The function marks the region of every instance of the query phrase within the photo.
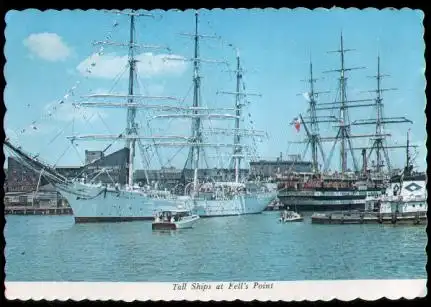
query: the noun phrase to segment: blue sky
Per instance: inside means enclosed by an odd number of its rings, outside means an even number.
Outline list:
[[[239,49],[244,68],[249,71],[244,77],[247,91],[261,93],[262,97],[250,97],[251,103],[245,111],[244,128],[254,128],[267,131],[270,137],[258,143],[258,152],[262,158],[274,158],[280,154],[302,153],[303,146],[289,145],[289,141],[298,141],[304,136],[289,125],[292,119],[307,110],[307,102],[300,94],[308,90],[301,80],[307,77],[309,61],[312,57],[315,76],[321,78],[316,84],[317,90],[331,90],[330,94],[321,96],[320,102],[333,102],[336,96],[337,74],[322,74],[324,70],[336,69],[340,65],[338,56],[326,51],[338,49],[342,30],[346,47],[357,50],[346,54],[346,67],[366,65],[367,69],[350,72],[348,82],[348,99],[372,98],[372,94],[360,92],[375,88],[375,81],[366,77],[376,73],[377,56],[380,52],[382,72],[392,75],[383,81],[383,87],[397,87],[397,91],[384,93],[385,116],[405,116],[414,121],[414,125],[393,125],[386,128],[392,135],[389,144],[404,143],[406,131],[410,126],[412,141],[418,145],[417,165],[423,170],[426,164],[425,93],[425,70],[422,12],[409,10],[305,10],[204,10],[200,11],[200,33],[221,36],[218,40],[202,40],[201,45],[201,58],[228,61],[229,65],[217,64],[202,64],[202,104],[212,107],[233,107],[233,97],[215,94],[220,90],[234,91],[235,80],[233,75],[224,71],[234,68],[235,52],[228,44],[232,44]],[[92,46],[93,41],[109,40],[127,43],[129,22],[126,16],[99,11],[49,11],[26,10],[9,12],[6,16],[5,75],[7,83],[4,96],[7,109],[5,125],[7,135],[30,152],[39,154],[43,159],[60,166],[81,164],[85,149],[104,149],[109,142],[80,142],[75,148],[64,137],[80,133],[95,134],[123,132],[126,121],[125,109],[76,109],[71,106],[74,101],[83,101],[82,95],[105,92],[124,93],[127,89],[126,79],[121,77],[116,84],[112,79],[124,70],[127,48],[107,46],[101,51],[100,46]],[[183,99],[185,104],[191,104],[192,69],[190,63],[179,61],[164,61],[167,50],[143,50],[138,52],[139,88],[141,93],[149,95],[175,96]],[[136,26],[138,43],[168,46],[174,56],[189,58],[193,53],[193,41],[178,34],[194,32],[194,11],[153,11],[154,18],[140,18]],[[186,134],[190,131],[188,122],[181,120],[152,124],[154,134]],[[171,159],[176,150],[163,150],[161,161],[155,158],[153,166],[168,165],[181,167],[186,156],[185,149]],[[373,108],[352,109],[350,116],[355,119],[373,117]],[[219,152],[208,152],[208,159],[213,166],[222,166],[226,160]],[[401,167],[404,161],[404,151],[392,150],[391,155],[393,167]],[[234,127],[232,122],[219,121],[208,123],[214,127]],[[337,149],[332,160],[331,169],[339,168],[339,157]],[[322,135],[335,134],[334,128],[324,124]],[[137,117],[145,127],[148,115],[142,114]],[[368,128],[355,129],[353,133],[371,132]],[[120,148],[124,144],[117,142],[112,148]],[[330,143],[324,149],[329,152]]]

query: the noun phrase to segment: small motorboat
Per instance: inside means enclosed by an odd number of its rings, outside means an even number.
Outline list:
[[[195,223],[199,220],[199,216],[192,214],[189,210],[181,209],[174,210],[166,210],[162,211],[157,214],[153,223],[152,224],[152,230],[171,230],[192,228]]]
[[[283,223],[292,222],[302,222],[303,220],[303,216],[298,213],[294,211],[289,211],[285,210],[285,211],[281,213],[280,217],[279,222]]]

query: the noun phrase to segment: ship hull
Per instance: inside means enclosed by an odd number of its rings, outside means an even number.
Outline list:
[[[110,191],[103,188],[91,188],[85,187],[81,190],[88,196],[84,197],[78,196],[74,193],[62,190],[61,193],[67,200],[72,209],[74,217],[76,223],[118,222],[145,220],[153,220],[156,212],[160,210],[168,210],[176,208],[180,205],[184,205],[184,202],[173,199],[156,198],[150,197],[142,193],[134,191]]]
[[[262,213],[270,202],[277,197],[276,192],[260,193],[255,193],[244,195],[240,195],[228,200],[192,200],[188,197],[179,197],[171,199],[167,198],[154,198],[135,191],[119,191],[106,189],[102,187],[89,187],[85,185],[76,184],[73,188],[74,193],[70,192],[70,188],[61,188],[60,192],[67,200],[72,209],[74,217],[76,223],[120,222],[147,220],[153,220],[156,212],[163,210],[170,210],[179,206],[187,208],[192,208],[193,213],[203,218],[251,214],[257,214]],[[85,197],[78,196],[76,191],[86,195]]]
[[[278,197],[285,207],[291,206],[300,211],[327,211],[350,210],[363,210],[365,206],[367,196],[377,196],[381,194],[381,190],[377,190],[359,191],[355,190],[335,191],[296,191],[280,192]]]
[[[202,218],[231,216],[238,215],[259,214],[263,212],[269,203],[277,197],[276,193],[255,193],[257,194],[239,195],[230,199],[220,200],[195,200],[194,202],[193,213],[198,215]]]
[[[281,200],[285,205],[285,208],[289,207],[290,209],[294,207],[296,210],[304,212],[308,211],[311,212],[340,211],[357,210],[363,210],[365,204],[365,200],[360,202],[354,203],[349,202],[341,204],[323,204],[319,202],[312,204],[311,201],[304,201],[304,203],[299,203],[297,204],[290,201],[285,202]]]

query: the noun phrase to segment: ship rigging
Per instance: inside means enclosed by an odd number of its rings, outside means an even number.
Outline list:
[[[167,49],[162,46],[138,44],[135,39],[135,19],[139,17],[150,17],[150,14],[131,11],[118,13],[130,17],[130,35],[128,44],[117,43],[109,40],[95,43],[110,46],[128,46],[128,90],[127,95],[109,93],[88,95],[83,98],[108,98],[113,101],[89,101],[73,102],[73,106],[80,108],[122,108],[127,110],[126,130],[118,134],[100,134],[74,135],[66,137],[73,144],[78,141],[110,140],[114,141],[123,140],[128,151],[127,181],[124,187],[115,182],[110,186],[93,183],[94,178],[89,183],[78,178],[71,180],[57,176],[49,167],[45,167],[10,143],[7,143],[14,153],[22,157],[35,170],[41,172],[45,168],[44,177],[47,173],[53,184],[63,195],[72,207],[76,222],[109,221],[123,221],[141,219],[152,219],[154,211],[180,206],[184,206],[204,216],[216,216],[260,213],[276,195],[275,191],[269,191],[267,187],[256,182],[246,185],[239,184],[239,153],[245,153],[249,146],[240,143],[240,136],[254,136],[257,132],[245,130],[241,132],[239,128],[239,119],[241,115],[239,97],[245,95],[237,90],[235,108],[208,108],[201,105],[200,89],[201,85],[200,64],[204,62],[217,63],[224,63],[224,61],[205,60],[199,57],[199,39],[207,36],[198,33],[199,20],[197,11],[195,15],[195,34],[186,34],[194,39],[194,54],[192,59],[165,56],[163,61],[189,61],[193,63],[193,106],[149,105],[140,101],[161,100],[180,101],[174,97],[141,95],[136,92],[137,74],[135,48],[152,49]],[[136,145],[139,145],[142,157],[149,164],[145,149],[151,147],[156,150],[160,147],[190,147],[189,153],[184,169],[193,169],[192,189],[187,192],[187,184],[182,196],[150,186],[141,187],[134,184],[134,177]],[[232,182],[213,183],[208,195],[201,197],[200,192],[208,189],[206,182],[199,182],[198,174],[201,158],[204,154],[204,148],[219,148],[222,147],[233,148],[237,186],[231,186]],[[147,136],[142,134],[141,127],[135,120],[138,109],[157,111],[161,113],[150,118],[148,122],[167,119],[192,119],[192,135],[166,134]],[[220,120],[236,120],[233,143],[214,142],[204,139],[202,120]],[[237,79],[241,80],[241,72],[237,68]],[[115,102],[116,99],[125,99],[127,102]],[[209,129],[208,134],[219,132]],[[239,66],[239,55],[236,62]],[[234,110],[235,114],[227,113]]]
[[[395,90],[395,88],[381,88],[381,81],[383,77],[390,76],[381,73],[380,62],[380,54],[377,58],[377,74],[370,77],[376,79],[378,88],[366,92],[376,93],[376,97],[372,99],[361,99],[349,100],[347,96],[347,73],[353,70],[365,69],[365,67],[345,67],[345,53],[355,49],[345,49],[343,36],[341,32],[339,49],[328,53],[340,53],[340,68],[323,72],[326,73],[335,72],[340,74],[338,80],[338,94],[335,102],[325,103],[317,103],[318,94],[330,92],[315,92],[314,85],[316,80],[313,76],[313,67],[310,61],[310,77],[307,81],[310,85],[307,99],[309,103],[308,116],[300,118],[306,133],[306,140],[291,143],[306,144],[303,156],[306,155],[309,145],[311,145],[311,158],[314,174],[328,173],[336,145],[340,145],[340,172],[342,176],[348,171],[348,153],[350,153],[351,160],[356,175],[362,175],[354,151],[356,150],[369,151],[363,164],[370,159],[373,152],[376,156],[375,174],[380,178],[384,177],[382,155],[386,160],[387,173],[391,173],[391,163],[387,149],[405,148],[405,145],[388,145],[386,141],[390,134],[384,132],[384,125],[388,124],[411,123],[413,122],[405,117],[383,117],[383,92]],[[364,119],[350,120],[349,109],[354,108],[363,108],[366,107],[374,107],[376,111],[375,119]],[[319,131],[319,123],[336,123],[337,132],[334,137],[321,137]],[[375,124],[375,131],[371,134],[351,134],[352,127]],[[369,138],[372,142],[369,147],[353,147],[352,139]],[[327,156],[322,147],[322,142],[334,142]],[[321,111],[332,111],[337,110],[339,115],[320,115]],[[319,169],[319,160],[318,153],[320,153],[320,161],[324,164],[324,169]]]

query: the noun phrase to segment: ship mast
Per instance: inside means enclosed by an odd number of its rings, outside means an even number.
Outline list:
[[[234,145],[232,158],[230,167],[232,168],[232,163],[234,168],[235,176],[235,182],[238,183],[239,179],[241,160],[245,156],[242,150],[241,141],[241,136],[264,136],[264,133],[261,131],[250,131],[246,129],[240,129],[240,123],[242,116],[242,109],[246,106],[246,102],[243,99],[247,96],[255,96],[259,97],[263,96],[259,93],[247,93],[241,88],[245,89],[243,82],[243,78],[245,71],[241,64],[240,53],[238,48],[235,48],[236,52],[236,70],[228,70],[228,72],[233,72],[236,76],[236,88],[235,92],[222,91],[216,92],[219,94],[226,94],[235,96],[235,127],[233,130],[233,143]],[[230,43],[229,46],[234,47]],[[240,85],[243,84],[243,87]]]
[[[201,38],[209,38],[218,39],[221,37],[210,35],[204,35],[199,33],[199,14],[196,10],[195,15],[195,30],[193,34],[186,33],[182,33],[182,35],[193,37],[194,43],[194,56],[191,60],[193,63],[193,101],[194,115],[192,119],[192,137],[193,141],[190,147],[189,153],[183,169],[193,169],[193,190],[195,195],[198,190],[198,178],[199,162],[203,152],[202,147],[206,147],[202,144],[203,140],[202,117],[201,111],[205,109],[201,105],[201,94],[200,90],[201,86],[200,65],[202,62],[217,63],[225,63],[225,61],[209,60],[200,59],[200,47],[199,43]]]
[[[240,56],[238,51],[237,53],[237,65],[236,70],[237,70],[235,103],[235,113],[237,117],[235,120],[234,149],[233,153],[233,157],[235,162],[235,182],[238,183],[239,181],[239,174],[241,158],[240,156],[242,153],[241,148],[236,145],[240,145],[240,135],[238,132],[240,125],[241,108],[240,85],[242,77],[242,71],[240,63]]]
[[[406,147],[406,165],[403,172],[404,176],[411,176],[412,174],[414,165],[413,164],[416,156],[412,156],[410,152],[410,148],[412,147],[415,148],[419,146],[411,145],[410,142],[410,129],[408,129],[407,134],[407,143],[405,147]]]
[[[192,121],[193,130],[192,131],[192,136],[194,144],[190,147],[190,157],[194,162],[193,169],[194,167],[193,190],[196,194],[198,187],[198,170],[199,166],[200,150],[199,146],[194,145],[202,142],[201,123],[201,117],[195,117]],[[200,67],[199,56],[199,43],[198,26],[199,22],[198,17],[198,11],[195,14],[195,24],[194,47],[194,58],[193,63],[194,71],[193,82],[194,86],[193,99],[193,107],[200,107],[200,78],[199,71]],[[197,114],[197,109],[192,113]]]
[[[163,110],[169,110],[171,106],[155,105],[146,105],[141,103],[141,99],[152,100],[180,100],[174,97],[154,96],[148,96],[136,94],[134,90],[137,73],[135,53],[135,48],[146,49],[170,49],[164,46],[138,44],[135,38],[136,34],[135,23],[137,17],[145,16],[146,17],[153,17],[153,14],[144,13],[140,13],[133,10],[128,12],[114,11],[118,14],[126,15],[130,18],[129,43],[120,43],[107,40],[94,42],[93,45],[103,45],[124,47],[128,47],[128,90],[127,95],[121,94],[118,95],[109,93],[87,95],[82,97],[95,98],[99,98],[124,99],[128,102],[121,103],[112,101],[98,102],[85,101],[72,103],[75,105],[84,107],[127,108],[127,118],[125,131],[117,135],[87,135],[71,136],[67,138],[73,142],[77,140],[111,140],[115,141],[121,139],[125,139],[125,147],[129,150],[128,165],[128,173],[126,181],[127,185],[133,186],[134,161],[136,145],[137,140],[141,146],[141,140],[148,140],[153,141],[161,138],[166,139],[184,139],[177,136],[157,137],[147,137],[138,135],[138,126],[136,122],[136,114],[138,108],[155,108]],[[109,148],[112,144],[105,149]]]
[[[134,102],[134,87],[135,69],[136,61],[134,57],[134,51],[135,21],[135,15],[131,13],[130,18],[130,29],[129,52],[128,60],[129,68],[129,75],[128,96],[129,94],[128,103],[131,104]],[[133,180],[134,162],[135,152],[136,138],[126,139],[126,146],[129,150],[129,159],[128,178],[127,182],[129,186],[133,186]],[[126,135],[131,136],[137,134],[135,119],[136,115],[136,107],[131,106],[127,108],[127,122]]]
[[[301,122],[304,126],[305,131],[307,135],[306,141],[298,142],[301,143],[305,143],[306,145],[303,155],[304,157],[306,155],[309,147],[311,144],[312,166],[313,172],[317,174],[320,172],[319,166],[318,155],[319,150],[322,161],[325,161],[325,154],[323,150],[319,130],[319,123],[328,122],[334,122],[338,121],[333,117],[327,116],[318,116],[316,107],[317,105],[318,94],[329,93],[329,91],[323,91],[319,92],[315,91],[315,83],[318,79],[314,78],[313,73],[313,65],[310,59],[309,68],[309,79],[303,80],[301,81],[306,81],[309,85],[308,97],[307,98],[309,105],[309,111],[308,109],[309,116],[304,118],[300,115]],[[311,124],[308,128],[307,124]]]
[[[381,92],[382,94],[383,89],[381,89],[381,80],[383,76],[380,72],[380,56],[378,56],[377,61],[377,73],[376,78],[377,82],[376,97],[376,135],[381,135],[383,126],[382,119],[383,108],[382,101]],[[375,148],[376,152],[377,171],[380,175],[380,170],[382,165],[381,156],[381,152],[383,151],[386,157],[387,166],[390,167],[389,157],[383,145],[384,137],[376,137],[373,145],[371,151]]]
[[[334,140],[333,146],[326,161],[325,170],[328,169],[336,144],[340,142],[340,151],[341,173],[344,174],[347,170],[347,154],[349,150],[350,152],[354,168],[357,173],[359,170],[358,165],[356,161],[351,140],[353,138],[368,138],[376,136],[374,135],[351,135],[351,125],[348,112],[350,108],[375,106],[373,104],[367,103],[355,104],[359,102],[363,102],[372,101],[372,99],[348,100],[347,97],[347,78],[346,73],[353,70],[363,69],[366,67],[357,67],[345,68],[345,52],[352,51],[355,49],[345,49],[343,35],[341,32],[340,39],[340,49],[334,51],[330,51],[327,53],[339,53],[341,65],[339,69],[325,71],[325,73],[332,72],[336,72],[340,74],[339,79],[339,101],[331,103],[319,104],[322,105],[329,105],[329,107],[320,107],[315,110],[338,110],[339,114],[338,121],[339,119],[338,131],[335,138],[322,138],[322,140]]]
[[[312,155],[312,163],[313,171],[316,172],[318,171],[317,148],[318,145],[321,145],[317,137],[318,127],[316,109],[316,104],[314,88],[314,84],[315,80],[313,78],[313,73],[312,62],[310,62],[310,108],[311,126],[311,130],[312,136],[310,141],[311,145]],[[324,161],[324,155],[322,149],[322,157]]]
[[[383,155],[386,162],[388,172],[391,172],[391,163],[388,152],[389,148],[395,149],[396,148],[406,148],[406,145],[394,145],[390,146],[386,145],[386,137],[383,130],[385,124],[413,123],[413,122],[405,117],[383,117],[383,110],[384,106],[382,92],[397,90],[394,88],[382,88],[381,84],[384,77],[389,77],[390,75],[381,73],[381,69],[380,54],[377,57],[377,74],[369,78],[376,78],[376,89],[368,91],[366,92],[376,93],[375,101],[376,117],[375,119],[357,120],[351,123],[354,125],[375,125],[375,136],[372,144],[369,150],[368,155],[366,160],[369,160],[374,150],[376,154],[376,172],[379,177],[383,176]],[[368,148],[354,148],[357,149],[365,150]]]
[[[150,96],[138,95],[133,92],[133,79],[136,75],[136,62],[132,48],[148,48],[165,49],[166,47],[157,46],[141,45],[136,44],[134,40],[134,17],[144,15],[131,12],[126,14],[131,15],[131,25],[130,40],[129,44],[114,44],[129,47],[129,90],[127,95],[101,94],[88,95],[88,97],[95,98],[127,98],[127,102],[85,102],[74,103],[78,106],[87,107],[114,107],[127,109],[127,128],[125,133],[105,135],[83,135],[66,137],[72,141],[81,140],[113,140],[126,139],[126,146],[131,147],[130,154],[131,161],[133,161],[134,153],[134,147],[137,140],[141,147],[141,141],[146,140],[154,147],[190,147],[188,158],[186,162],[185,168],[193,168],[194,172],[193,179],[193,196],[198,190],[198,178],[199,160],[204,147],[238,147],[231,144],[203,142],[203,138],[202,119],[230,120],[238,118],[235,114],[217,113],[211,113],[215,111],[236,111],[232,108],[209,108],[201,106],[200,91],[201,84],[200,69],[201,62],[218,63],[227,63],[223,61],[201,59],[199,52],[199,40],[202,38],[220,38],[216,36],[203,35],[198,33],[198,13],[195,14],[195,30],[193,34],[185,33],[181,33],[182,35],[189,36],[194,38],[194,53],[193,58],[189,59],[178,57],[165,57],[164,60],[181,61],[186,61],[193,62],[194,73],[193,78],[194,91],[192,106],[186,106],[158,105],[140,103],[139,99],[154,100],[166,99],[180,101],[174,97]],[[189,118],[192,122],[192,134],[187,136],[181,135],[170,135],[142,136],[137,134],[138,127],[135,122],[136,113],[137,109],[150,109],[163,112],[162,114],[153,116],[149,121],[172,118],[177,119]],[[133,184],[133,162],[129,163],[130,164],[128,180],[129,185]],[[209,132],[215,132],[224,134],[230,132],[225,129],[216,129]],[[110,42],[98,42],[101,44],[113,44]],[[176,113],[166,114],[164,112],[175,112]],[[247,147],[240,144],[241,147]]]
[[[406,153],[406,168],[404,173],[407,175],[410,173],[410,165],[411,161],[410,160],[409,141],[409,131],[407,132],[407,136]]]

